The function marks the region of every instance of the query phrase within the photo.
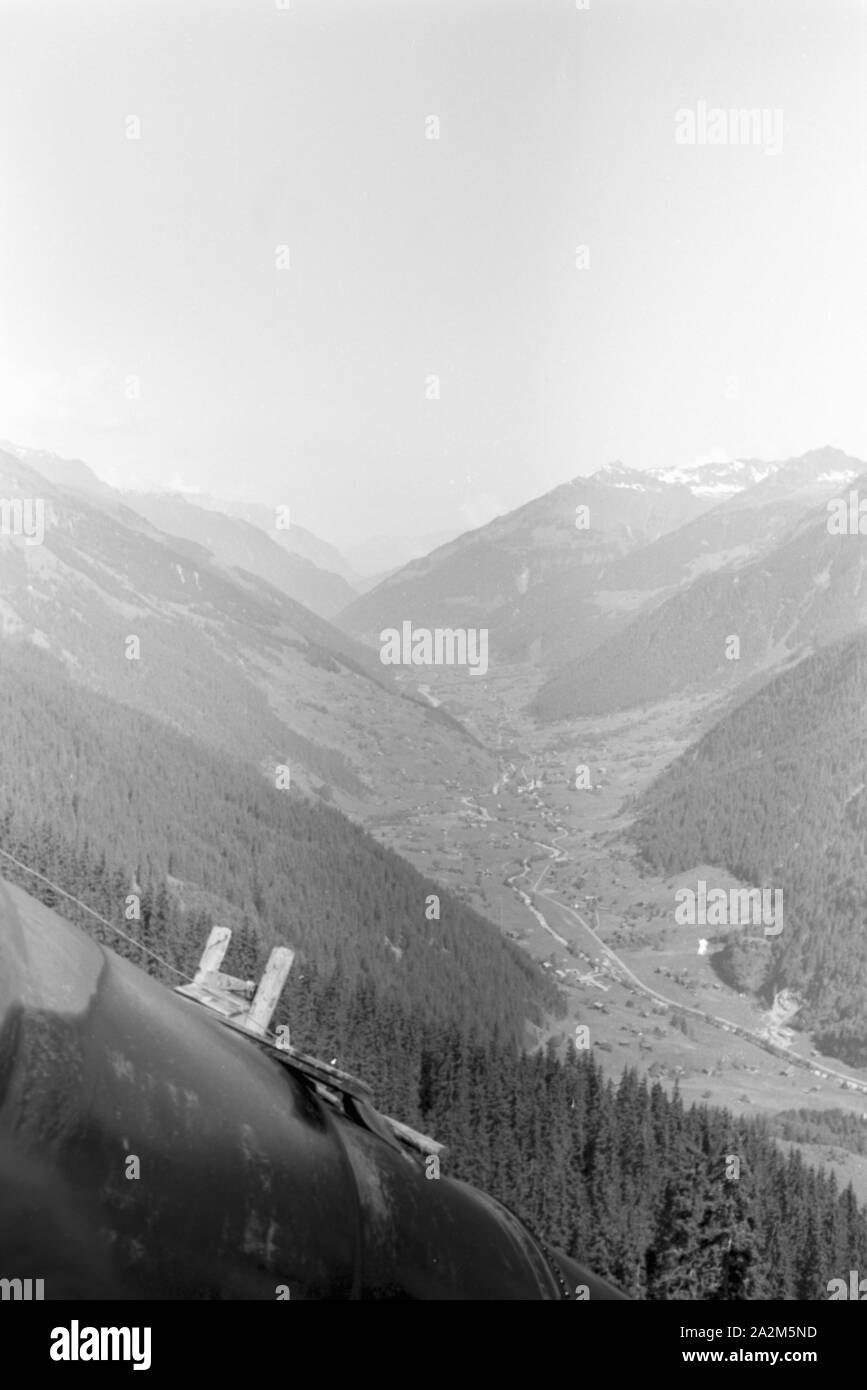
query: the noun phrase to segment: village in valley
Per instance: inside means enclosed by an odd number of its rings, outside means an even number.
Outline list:
[[[867,1123],[867,1073],[820,1055],[807,1035],[797,1032],[798,999],[783,992],[768,1005],[732,988],[714,967],[724,934],[676,921],[677,892],[705,879],[726,890],[746,887],[717,865],[697,865],[691,872],[666,881],[650,873],[628,837],[634,797],[700,733],[715,711],[712,696],[683,697],[651,709],[564,724],[537,725],[525,711],[533,692],[525,670],[491,671],[480,683],[448,668],[436,670],[423,695],[459,719],[496,758],[490,784],[468,786],[460,768],[443,766],[439,786],[432,768],[428,799],[359,814],[369,830],[433,880],[485,915],[557,980],[566,1004],[565,1016],[534,1030],[533,1044],[590,1047],[605,1071],[615,1079],[630,1066],[691,1102],[724,1106],[737,1114],[847,1110]],[[812,1155],[867,1198],[867,1159],[835,1146],[816,1145]]]

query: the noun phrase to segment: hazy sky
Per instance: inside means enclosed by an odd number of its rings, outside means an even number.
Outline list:
[[[289,503],[295,520],[344,545],[376,533],[419,534],[471,526],[614,458],[639,467],[684,463],[712,454],[785,456],[831,442],[867,459],[867,316],[865,312],[867,5],[851,0],[591,0],[587,11],[570,0],[294,0],[283,10],[272,0],[0,0],[0,437],[83,457],[111,483],[183,484]],[[783,147],[677,143],[675,112],[711,107],[783,111]],[[440,376],[440,399],[426,399],[430,375]],[[577,268],[577,246],[589,247],[589,266]],[[279,246],[289,247],[289,268],[277,268]]]

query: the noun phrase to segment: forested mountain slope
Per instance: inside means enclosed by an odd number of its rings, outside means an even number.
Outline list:
[[[752,971],[751,986],[767,992],[789,986],[807,1000],[797,1023],[813,1029],[825,1049],[859,1066],[867,1063],[867,757],[867,634],[831,645],[780,676],[737,707],[663,773],[638,802],[634,835],[651,865],[668,875],[702,864],[720,864],[750,884],[783,888],[784,928],[778,937],[766,940],[752,953],[761,969]]]
[[[255,768],[216,753],[156,721],[70,683],[51,658],[22,644],[4,643],[0,675],[0,819],[3,846],[74,893],[81,886],[88,903],[122,925],[125,896],[137,880],[146,897],[142,940],[170,960],[188,953],[191,943],[182,904],[227,912],[261,954],[279,937],[296,946],[308,1006],[321,992],[350,994],[364,985],[385,1002],[391,993],[412,1012],[424,1000],[428,1022],[455,1028],[474,1017],[483,1035],[523,1038],[525,1020],[540,1021],[542,1007],[555,1005],[556,992],[541,971],[490,924],[428,881],[336,811],[269,783]],[[441,898],[440,921],[426,918],[426,898],[435,891]],[[204,942],[199,915],[193,949]]]

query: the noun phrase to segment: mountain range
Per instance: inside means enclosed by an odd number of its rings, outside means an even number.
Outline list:
[[[51,481],[24,459],[0,451],[0,491],[4,496],[42,499],[45,515],[44,543],[32,545],[24,535],[0,535],[0,621],[4,638],[41,647],[78,683],[160,718],[210,745],[269,767],[290,764],[298,786],[358,806],[372,790],[389,797],[399,779],[406,788],[428,785],[431,761],[447,767],[465,758],[487,778],[490,759],[447,714],[411,697],[374,653],[260,577],[219,560],[200,543],[166,535],[109,489],[71,488]]]
[[[865,463],[829,446],[780,461],[741,460],[643,472],[617,463],[566,484],[412,562],[349,604],[335,619],[342,629],[375,646],[383,630],[408,622],[427,627],[487,627],[491,662],[539,667],[544,680],[531,708],[543,721],[610,712],[652,702],[693,686],[728,688],[795,657],[819,640],[834,605],[837,583],[857,587],[856,559],[834,561],[832,589],[821,602],[826,565],[837,551],[826,545],[825,504],[857,483]],[[836,634],[861,620],[850,602],[831,625]],[[725,638],[740,636],[740,661],[726,658]]]
[[[369,592],[352,602],[339,617],[340,625],[363,640],[377,643],[381,630],[409,621],[426,627],[489,625],[492,656],[509,652],[508,619],[535,590],[547,593],[562,580],[579,594],[591,590],[606,564],[674,529],[708,507],[685,486],[661,482],[615,464],[591,476],[577,478],[406,565]]]
[[[124,503],[166,534],[199,543],[223,564],[256,576],[323,617],[332,617],[356,597],[354,589],[342,574],[323,568],[297,551],[298,538],[282,545],[276,510],[270,513],[262,507],[259,523],[204,506],[179,493],[123,493]],[[263,529],[266,518],[270,523],[270,532]]]
[[[533,710],[545,720],[630,709],[698,688],[726,690],[796,659],[823,642],[858,627],[866,616],[860,588],[864,553],[858,538],[829,535],[827,502],[867,486],[864,463],[837,450],[823,449],[787,462],[758,483],[675,533],[631,556],[603,577],[598,596],[621,584],[628,594],[641,594],[640,613],[593,648],[591,661],[585,648],[561,664],[539,691]],[[734,636],[740,645],[736,656],[727,640]]]
[[[865,1233],[853,1196],[780,1155],[759,1126],[682,1102],[626,1070],[616,1092],[573,1047],[526,1050],[566,1008],[556,983],[486,920],[350,821],[373,803],[397,813],[445,781],[451,801],[501,782],[498,758],[443,709],[426,706],[379,658],[377,625],[491,623],[492,659],[512,662],[528,689],[544,673],[539,713],[562,719],[596,701],[605,711],[706,687],[737,696],[718,722],[632,806],[633,836],[647,865],[670,875],[717,863],[749,882],[779,884],[786,895],[786,926],[779,939],[742,955],[728,942],[723,970],[766,1001],[784,988],[797,993],[803,1026],[858,1065],[867,1060],[867,958],[860,940],[867,886],[859,861],[866,826],[867,742],[859,729],[867,693],[859,537],[829,534],[826,501],[867,482],[864,464],[829,449],[768,466],[744,462],[649,474],[613,465],[559,488],[412,563],[342,610],[340,627],[295,598],[287,586],[315,582],[317,603],[339,601],[351,579],[291,550],[267,507],[248,517],[176,497],[121,496],[79,462],[8,449],[0,453],[0,493],[43,501],[45,538],[0,534],[0,699],[4,777],[0,781],[0,848],[84,901],[127,934],[124,951],[153,970],[193,968],[210,922],[233,926],[233,971],[253,977],[273,941],[288,941],[299,953],[283,1005],[302,1045],[363,1073],[387,1109],[446,1138],[455,1172],[488,1187],[562,1245],[642,1297],[821,1297],[828,1261],[857,1261]],[[719,1184],[719,1157],[733,1150],[749,1155],[745,1184]],[[742,638],[737,677],[718,659],[716,623]],[[574,664],[591,651],[607,679],[583,688]],[[79,909],[40,880],[43,901],[73,915]],[[716,1258],[719,1232],[735,1233],[736,1260]],[[122,914],[131,889],[141,897],[141,918],[131,925]],[[291,764],[291,786],[275,782],[275,767]],[[10,874],[33,891],[26,870]]]

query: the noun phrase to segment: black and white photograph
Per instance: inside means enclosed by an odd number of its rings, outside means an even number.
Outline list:
[[[248,1337],[239,1304],[289,1303],[254,1324],[279,1348],[310,1324],[300,1302],[584,1302],[569,1324],[579,1342],[652,1363],[622,1332],[658,1320],[659,1369],[713,1361],[824,1364],[822,1302],[867,1299],[867,0],[0,0],[0,1324],[30,1367],[59,1376],[102,1362],[165,1376],[185,1304],[201,1303],[203,1376]],[[270,1352],[245,1349],[247,1379]]]

